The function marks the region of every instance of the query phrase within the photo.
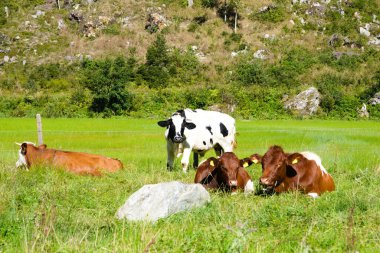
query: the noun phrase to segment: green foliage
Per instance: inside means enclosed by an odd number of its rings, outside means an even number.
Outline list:
[[[189,85],[196,84],[202,77],[202,67],[198,59],[191,50],[186,50],[188,51],[183,52],[177,49],[174,49],[170,56],[170,62],[169,69],[171,72],[171,82],[178,84],[184,84]]]
[[[93,94],[93,100],[89,109],[94,112],[99,113],[105,113],[105,116],[116,115],[121,115],[132,109],[132,95],[127,91],[126,86],[128,83],[133,81],[135,77],[135,61],[132,57],[126,61],[123,57],[118,57],[113,60],[109,59],[95,61],[89,60],[85,60],[82,65],[83,71],[83,77],[82,82]]]
[[[146,55],[146,60],[145,64],[140,66],[137,72],[140,78],[146,82],[149,87],[154,88],[167,87],[169,78],[169,73],[168,66],[170,62],[170,59],[167,46],[166,41],[163,34],[158,34],[155,41],[153,43],[148,49]]]
[[[155,66],[164,67],[168,65],[169,61],[168,47],[167,47],[165,38],[163,34],[158,34],[156,38],[156,39],[151,46],[149,46],[147,51],[146,58],[146,65],[151,66]]]
[[[269,71],[274,80],[276,84],[283,85],[290,87],[298,86],[299,84],[297,77],[308,70],[312,66],[316,63],[316,60],[311,52],[305,49],[301,48],[293,48],[286,52],[285,56],[280,60],[280,62],[272,66]]]
[[[7,18],[6,20],[4,8],[8,7],[11,16],[13,13],[18,11],[22,9],[28,8],[43,4],[45,3],[45,0],[16,0],[18,1],[12,0],[1,0],[0,3],[0,26],[6,24],[7,22]]]
[[[234,79],[240,83],[241,84],[245,86],[256,84],[259,85],[266,85],[267,83],[267,78],[263,64],[258,60],[256,59],[252,59],[254,60],[243,61],[239,62],[236,66],[236,69],[234,75]]]
[[[333,111],[338,104],[342,101],[343,93],[340,85],[341,79],[339,76],[333,75],[327,74],[329,75],[324,75],[316,82],[318,90],[322,94],[321,105],[320,103],[321,108],[327,112]]]
[[[221,18],[232,28],[235,26],[235,19],[239,20],[242,18],[240,14],[238,13],[238,9],[240,4],[240,0],[232,0],[228,1],[225,1],[224,4],[219,4],[218,8],[217,9],[217,15]],[[237,25],[238,26],[239,26],[238,22]]]
[[[195,22],[191,22],[188,27],[188,31],[190,32],[194,32],[199,28],[199,24]]]
[[[209,8],[214,8],[218,6],[219,2],[218,0],[201,0],[201,3],[202,7]]]
[[[267,8],[269,9],[262,12],[260,12],[254,13],[250,15],[250,19],[259,21],[263,22],[274,23],[278,23],[284,21],[286,17],[286,14],[285,7],[281,5],[271,5]]]
[[[111,35],[119,35],[121,33],[120,29],[120,25],[115,23],[110,25],[109,25],[104,29],[102,31],[103,33]]]

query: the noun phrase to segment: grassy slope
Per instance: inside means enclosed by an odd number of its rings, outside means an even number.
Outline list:
[[[328,251],[350,251],[373,252],[380,248],[380,202],[378,197],[380,181],[379,157],[380,127],[378,122],[295,121],[238,121],[238,147],[235,152],[242,158],[256,152],[263,153],[270,144],[281,144],[287,151],[310,150],[319,153],[326,167],[335,178],[337,190],[316,200],[294,193],[265,198],[257,196],[231,195],[211,192],[212,202],[206,207],[175,215],[154,224],[134,223],[115,220],[114,215],[118,207],[124,203],[128,196],[145,184],[176,180],[191,183],[195,172],[184,175],[179,169],[170,173],[165,170],[166,158],[163,131],[151,120],[117,119],[44,119],[43,124],[45,141],[50,147],[97,153],[120,158],[125,164],[126,170],[100,178],[83,177],[45,168],[35,169],[27,172],[14,169],[17,148],[12,142],[27,140],[36,141],[35,121],[31,119],[0,119],[0,236],[0,251],[11,252],[55,251],[76,252],[110,251],[141,252],[147,247],[153,252],[248,252],[257,251],[261,252]],[[249,167],[249,172],[256,183],[260,173],[260,166]]]

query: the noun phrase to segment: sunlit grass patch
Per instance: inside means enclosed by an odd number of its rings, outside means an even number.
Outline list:
[[[379,178],[380,152],[380,129],[378,122],[314,121],[237,121],[238,130],[236,155],[243,158],[255,153],[263,154],[273,144],[281,145],[288,152],[309,150],[319,154],[325,167],[332,175],[336,184],[336,191],[324,194],[319,198],[313,199],[297,192],[268,196],[246,195],[242,193],[234,195],[211,191],[211,202],[204,207],[176,214],[153,223],[130,222],[114,218],[116,211],[130,195],[144,185],[175,180],[188,183],[193,182],[195,171],[191,169],[187,174],[183,174],[178,160],[173,172],[166,171],[166,146],[163,130],[157,126],[155,120],[117,119],[43,119],[44,141],[50,148],[88,152],[119,158],[124,164],[124,169],[115,173],[108,173],[101,177],[79,176],[60,169],[45,167],[34,168],[27,171],[14,168],[18,149],[14,142],[37,141],[34,119],[1,119],[0,124],[0,252],[49,252],[56,251],[89,252],[98,251],[141,252],[145,250],[155,252],[269,252],[330,251],[334,252],[351,251],[373,251],[380,247],[379,229],[380,223]],[[256,187],[261,173],[261,165],[253,165],[247,169]],[[210,150],[205,156],[215,156],[214,152]]]

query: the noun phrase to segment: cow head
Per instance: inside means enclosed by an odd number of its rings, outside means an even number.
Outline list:
[[[28,142],[25,142],[21,143],[17,143],[15,144],[20,146],[19,153],[18,151],[19,156],[18,160],[16,162],[16,166],[17,168],[22,167],[28,168],[29,166],[28,157],[27,159],[28,150],[33,147],[33,148],[37,149],[37,147],[35,147],[35,144]],[[43,144],[39,146],[38,149],[45,149],[47,145]]]
[[[237,156],[234,153],[230,152],[225,152],[219,159],[216,169],[218,171],[217,176],[217,180],[219,185],[226,190],[229,190],[236,189],[237,185],[237,178],[239,170],[239,169],[243,169],[244,159],[243,160],[239,160]]]
[[[185,128],[189,129],[193,129],[197,126],[191,122],[187,122],[186,119],[185,114],[183,110],[179,110],[171,116],[168,120],[160,121],[159,120],[158,125],[162,127],[166,127],[167,129],[166,137],[175,143],[182,143],[186,138],[184,134],[184,132]]]
[[[273,192],[275,188],[281,184],[286,178],[290,178],[296,176],[297,172],[294,167],[298,160],[301,155],[297,153],[293,154],[286,154],[280,146],[273,146],[261,157],[260,155],[256,155],[250,156],[262,164],[262,175],[259,182],[264,188],[264,192],[269,193]]]

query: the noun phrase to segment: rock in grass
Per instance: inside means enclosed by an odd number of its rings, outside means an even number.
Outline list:
[[[320,95],[317,89],[313,87],[310,87],[310,88],[304,91],[303,91],[293,98],[286,101],[284,107],[286,109],[290,110],[294,113],[302,116],[314,114],[317,110],[320,102]]]
[[[164,218],[175,213],[193,208],[202,206],[209,202],[210,202],[210,194],[199,184],[186,184],[175,181],[173,182],[167,182],[163,183],[146,185],[141,188],[130,196],[124,205],[120,207],[116,214],[117,218],[121,219],[125,218],[132,221],[149,221],[153,222],[161,218]]]

